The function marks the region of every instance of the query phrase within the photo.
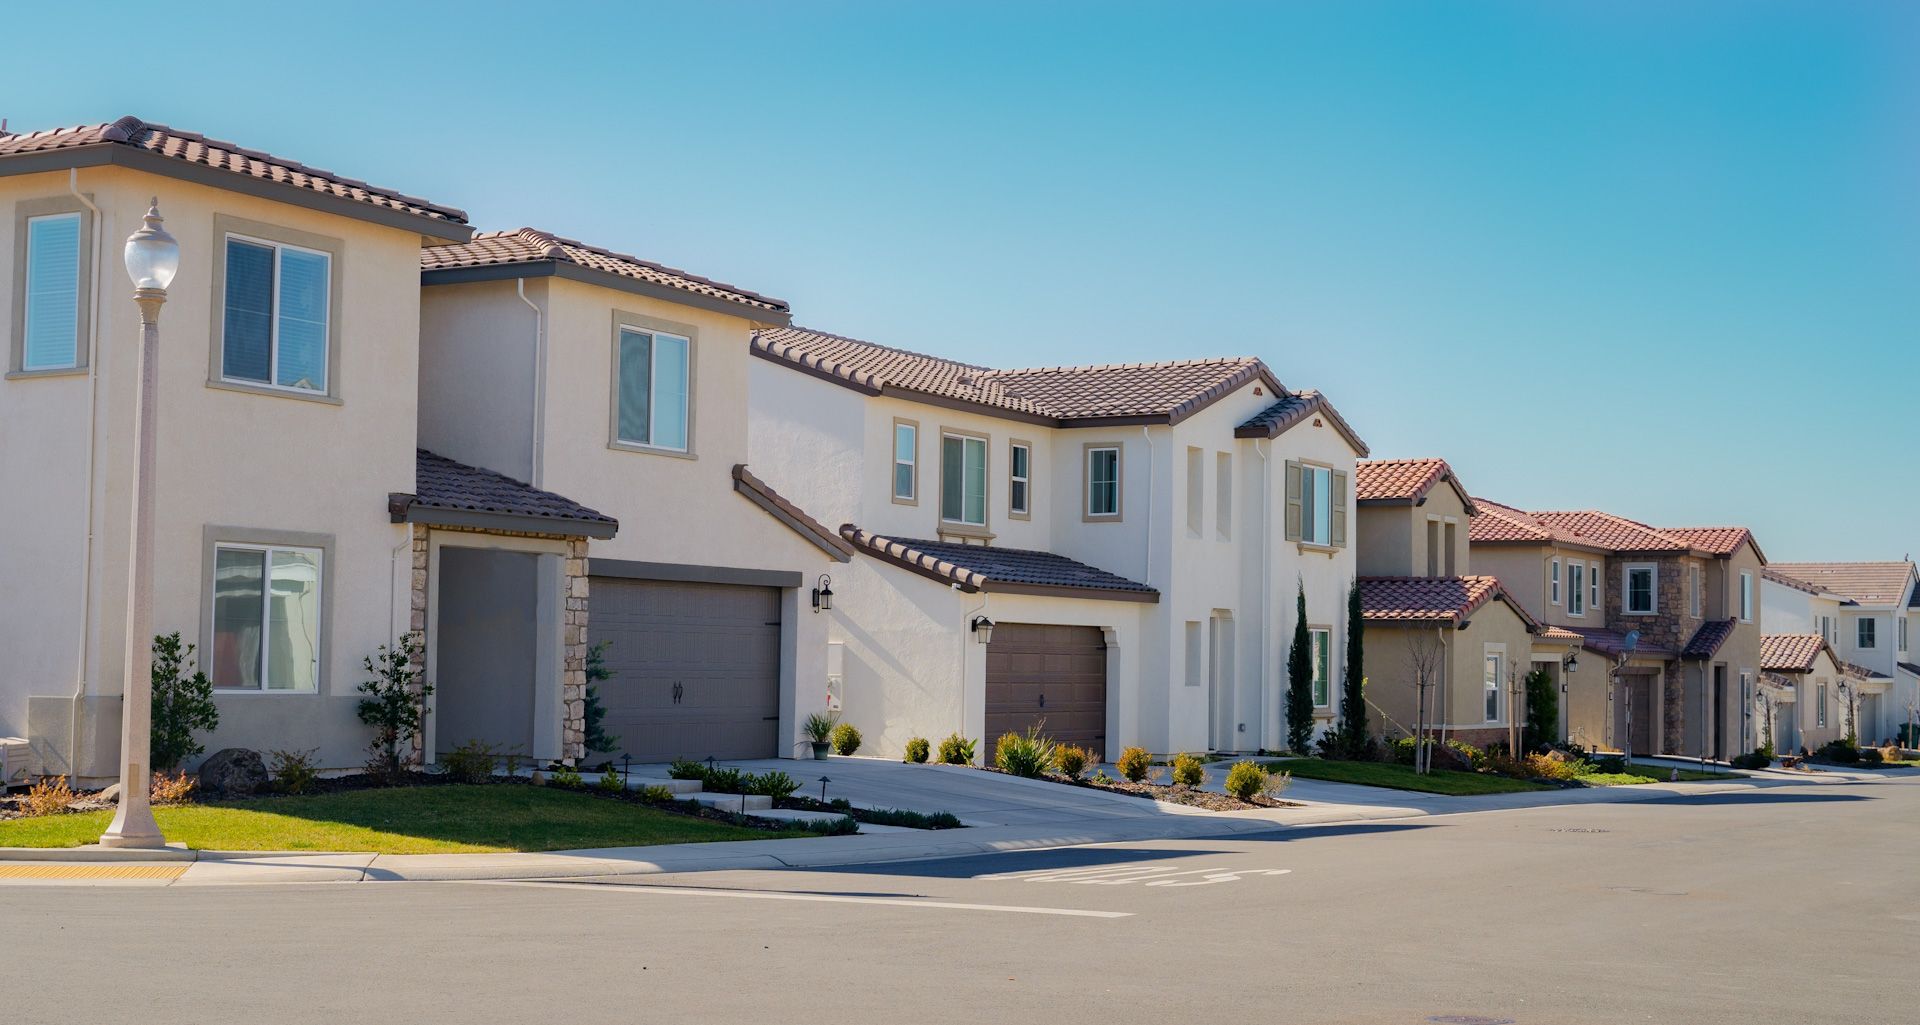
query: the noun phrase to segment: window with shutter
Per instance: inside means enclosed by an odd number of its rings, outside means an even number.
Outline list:
[[[1298,541],[1302,539],[1303,503],[1303,467],[1298,461],[1286,461],[1285,466],[1286,509],[1285,514],[1285,540]]]

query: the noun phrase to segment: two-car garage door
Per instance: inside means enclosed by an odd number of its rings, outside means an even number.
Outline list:
[[[619,739],[615,760],[625,753],[638,763],[707,758],[733,759],[779,757],[778,744],[781,591],[771,587],[594,577],[590,583],[589,644],[609,642],[602,659],[613,676],[595,685],[606,713],[604,728]]]

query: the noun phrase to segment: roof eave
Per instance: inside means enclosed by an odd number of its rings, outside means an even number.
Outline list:
[[[1159,591],[1140,591],[1117,588],[1103,588],[1021,583],[988,578],[982,589],[990,593],[1003,594],[1016,594],[1141,603],[1158,603],[1160,599]]]
[[[596,285],[670,303],[741,318],[760,325],[785,327],[791,324],[791,313],[785,310],[772,310],[658,284],[546,257],[526,260],[507,261],[469,267],[432,268],[421,271],[422,286],[429,286],[499,281],[550,276]]]
[[[402,522],[457,529],[547,534],[605,540],[616,536],[618,521],[539,516],[483,510],[455,509],[421,503],[415,495],[395,493],[390,495],[388,504],[391,523]]]

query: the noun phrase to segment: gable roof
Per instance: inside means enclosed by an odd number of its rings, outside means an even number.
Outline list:
[[[1048,426],[1070,427],[1179,422],[1244,386],[1258,383],[1279,396],[1288,393],[1262,361],[1252,357],[1004,370],[975,365],[800,327],[786,327],[756,331],[751,348],[756,356],[869,395],[894,394],[910,400],[965,409]]]
[[[767,322],[785,323],[790,314],[787,302],[660,264],[530,228],[482,232],[463,244],[427,249],[421,252],[422,282],[430,285],[548,275],[554,275]]]
[[[1907,561],[1876,562],[1786,562],[1769,564],[1778,573],[1840,596],[1856,604],[1888,605],[1912,600],[1906,588],[1915,576],[1914,563]]]
[[[892,539],[845,523],[839,533],[862,552],[967,592],[1038,594],[1151,603],[1159,601],[1159,592],[1151,587],[1050,552],[915,539]]]
[[[1357,463],[1355,474],[1355,500],[1361,503],[1398,504],[1421,504],[1433,487],[1442,482],[1450,484],[1459,496],[1469,516],[1476,512],[1474,503],[1445,460],[1436,458],[1411,458],[1407,459],[1363,460]]]
[[[1688,659],[1706,659],[1712,657],[1733,634],[1736,626],[1736,619],[1706,620],[1682,648],[1681,657]]]
[[[287,159],[194,133],[144,121],[129,115],[110,123],[75,126],[35,132],[0,134],[0,175],[105,165],[116,165],[401,227],[435,238],[464,242],[472,235],[465,212]]]
[[[1369,448],[1320,391],[1308,389],[1289,395],[1284,395],[1258,414],[1236,427],[1233,436],[1245,438],[1273,438],[1315,414],[1324,414],[1355,452],[1362,457],[1368,454]]]
[[[416,449],[416,486],[414,494],[395,493],[388,496],[388,511],[393,522],[414,522],[447,527],[610,538],[618,531],[618,520],[557,494],[539,489],[493,471],[461,463],[424,449]]]
[[[1723,558],[1729,557],[1743,545],[1750,545],[1762,562],[1766,561],[1750,531],[1745,527],[1659,528],[1600,510],[1528,511],[1476,496],[1473,500],[1478,510],[1469,525],[1469,541],[1476,543],[1511,543],[1571,545],[1613,554],[1687,554]]]
[[[1469,540],[1473,543],[1515,543],[1548,544],[1555,540],[1554,535],[1534,522],[1528,513],[1484,498],[1474,497],[1475,512],[1469,523]]]
[[[736,492],[741,494],[839,562],[849,562],[856,551],[851,544],[776,491],[748,470],[746,464],[735,464],[732,471]]]
[[[1770,565],[1762,569],[1762,580],[1770,581],[1792,589],[1815,595],[1831,594],[1821,588],[1799,579],[1780,572]]]
[[[1818,654],[1824,650],[1838,666],[1839,660],[1828,643],[1819,634],[1763,634],[1761,640],[1761,668],[1768,671],[1801,673],[1813,671]]]
[[[1765,564],[1766,559],[1749,529],[1744,527],[1671,527],[1661,528],[1661,532],[1679,539],[1698,551],[1722,558],[1730,557],[1744,545],[1751,546],[1756,556]]]
[[[1372,623],[1430,623],[1458,625],[1492,600],[1498,599],[1507,604],[1532,632],[1538,632],[1540,624],[1507,594],[1496,577],[1484,575],[1450,577],[1359,577],[1359,583],[1363,620]]]

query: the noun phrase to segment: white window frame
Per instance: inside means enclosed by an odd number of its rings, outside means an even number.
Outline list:
[[[1322,547],[1331,547],[1331,524],[1334,512],[1332,485],[1333,468],[1309,463],[1302,463],[1300,467],[1302,484],[1301,509],[1301,542]],[[1309,493],[1314,497],[1312,503],[1307,500]]]
[[[18,272],[21,276],[20,346],[18,370],[27,374],[76,370],[87,366],[83,338],[88,326],[86,305],[90,299],[86,277],[88,269],[88,219],[82,211],[61,211],[27,216],[21,220],[23,260]],[[36,221],[74,220],[77,242],[74,268],[76,305],[71,358],[65,362],[36,365],[28,362],[33,320],[33,259],[32,230]]]
[[[1629,616],[1653,616],[1659,614],[1659,596],[1658,563],[1637,562],[1623,564],[1622,614]],[[1633,596],[1632,580],[1635,573],[1644,570],[1649,576],[1649,589],[1650,608],[1638,610],[1632,608]]]
[[[903,504],[918,504],[918,423],[897,418],[893,421],[890,440],[891,451],[889,487],[893,501]],[[903,466],[908,467],[910,488],[907,494],[900,494],[898,486],[899,469]],[[904,429],[910,433],[911,441],[907,458],[903,460],[899,455],[900,432]]]
[[[1740,618],[1742,622],[1752,623],[1753,619],[1753,606],[1754,602],[1753,577],[1750,571],[1740,571]]]
[[[1855,647],[1860,650],[1877,650],[1877,622],[1872,616],[1861,616],[1856,619],[1856,626]]]
[[[1505,722],[1506,700],[1503,692],[1507,655],[1505,645],[1490,643],[1483,646],[1483,711],[1487,716],[1484,722],[1492,724]]]
[[[1909,616],[1903,614],[1897,617],[1898,629],[1898,642],[1897,651],[1904,653],[1910,650],[1909,645]]]
[[[1550,605],[1560,606],[1562,598],[1561,560],[1558,556],[1550,558],[1550,567],[1549,578],[1550,584],[1549,599]]]
[[[618,326],[615,335],[614,421],[613,434],[616,445],[620,448],[678,454],[691,454],[694,411],[694,342],[690,335],[622,321]],[[656,341],[663,336],[685,343],[685,399],[682,404],[685,420],[681,430],[686,442],[678,447],[650,441],[638,441],[622,437],[620,431],[620,405],[623,396],[619,371],[624,335],[629,332],[649,337],[648,354],[649,364],[648,385],[648,439],[656,435],[655,419],[658,408],[660,348]]]
[[[1588,562],[1589,599],[1588,608],[1596,610],[1603,610],[1602,599],[1602,567],[1598,561]]]
[[[1325,689],[1325,700],[1321,701],[1318,694],[1312,694],[1315,709],[1331,709],[1333,705],[1333,690],[1334,664],[1331,627],[1308,627],[1311,681],[1310,692],[1317,689]],[[1320,678],[1324,660],[1325,678]],[[1323,659],[1318,655],[1322,650],[1325,654]]]
[[[990,440],[984,436],[943,428],[941,435],[940,470],[941,474],[940,491],[940,522],[962,527],[985,528],[990,520],[988,512],[991,491],[990,482]],[[967,480],[966,457],[970,443],[978,446],[982,462],[981,483],[983,492],[980,498],[981,519],[977,522],[965,520],[967,505],[965,490]],[[961,447],[962,459],[958,484],[960,499],[959,503],[960,519],[949,518],[946,513],[946,463],[944,455],[945,445],[949,439],[958,441]]]
[[[1587,583],[1585,579],[1586,565],[1578,560],[1570,560],[1567,564],[1568,582],[1568,600],[1567,613],[1570,617],[1583,618],[1586,613]]]
[[[1028,442],[1012,441],[1009,445],[1009,513],[1011,517],[1025,518],[1031,515],[1032,495],[1032,447]],[[1024,474],[1020,472],[1020,460],[1015,458],[1015,453],[1023,453],[1026,465]],[[1020,496],[1021,501],[1016,505],[1015,495]]]
[[[1817,681],[1816,690],[1817,697],[1816,706],[1817,719],[1816,727],[1823,728],[1827,726],[1828,712],[1828,684],[1826,680]]]
[[[1093,521],[1114,521],[1120,519],[1123,506],[1123,456],[1120,444],[1107,445],[1087,445],[1083,458],[1083,519]],[[1114,456],[1114,502],[1112,511],[1095,512],[1092,503],[1095,482],[1093,474],[1094,456],[1103,452],[1112,452]]]
[[[222,262],[222,293],[216,315],[221,326],[221,343],[218,379],[223,383],[248,388],[261,388],[300,396],[331,395],[335,386],[332,346],[335,311],[332,302],[336,257],[333,252],[228,230],[224,234],[219,258]],[[234,239],[273,250],[273,285],[270,291],[271,307],[269,313],[269,363],[266,382],[228,376],[226,370],[226,346],[225,325],[227,293],[232,283],[224,268],[229,257],[227,247]],[[320,335],[322,342],[319,364],[326,375],[325,387],[314,389],[279,384],[280,344],[280,288],[283,277],[282,262],[286,250],[325,257],[327,276],[322,289],[326,307]]]
[[[214,686],[215,695],[235,694],[311,695],[318,693],[325,645],[327,607],[325,601],[327,567],[324,549],[305,545],[267,544],[227,541],[216,541],[213,545],[212,559],[216,574],[220,552],[224,550],[263,553],[263,591],[261,606],[261,641],[258,671],[259,685],[254,687]],[[271,599],[273,557],[276,552],[295,552],[313,558],[316,576],[313,600],[317,609],[313,686],[294,689],[276,689],[268,686],[267,665],[271,653],[268,640],[271,636],[272,603]],[[209,638],[218,637],[218,622],[214,615],[218,587],[210,587],[206,596]]]

